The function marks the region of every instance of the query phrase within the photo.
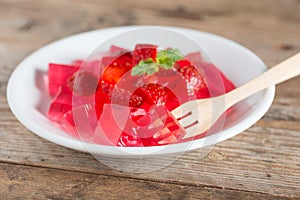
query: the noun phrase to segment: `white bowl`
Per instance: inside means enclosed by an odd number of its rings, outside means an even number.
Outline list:
[[[171,30],[182,34],[192,39],[201,44],[215,64],[238,86],[246,82],[266,70],[265,64],[252,52],[238,44],[222,37],[207,33],[183,28],[169,27],[128,26],[130,27],[119,27],[93,31],[79,34],[66,38],[50,44],[34,52],[19,64],[11,76],[7,88],[7,96],[10,108],[18,120],[31,131],[44,139],[63,146],[81,151],[89,152],[95,155],[123,158],[143,158],[157,155],[176,154],[200,148],[218,143],[234,136],[242,132],[258,121],[268,110],[274,98],[275,87],[273,86],[256,94],[245,101],[252,107],[246,112],[240,114],[240,118],[232,120],[232,123],[217,136],[219,137],[212,136],[183,143],[164,146],[144,147],[117,147],[98,145],[85,143],[72,138],[66,133],[51,123],[46,116],[50,100],[43,85],[40,84],[42,75],[47,71],[47,64],[50,62],[59,62],[68,63],[75,59],[83,58],[84,59],[92,53],[97,48],[99,44],[104,43],[113,35],[126,31],[144,28],[155,28]],[[143,36],[137,35],[133,38],[137,39]]]

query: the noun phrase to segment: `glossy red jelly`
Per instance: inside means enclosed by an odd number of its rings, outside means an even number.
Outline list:
[[[158,51],[156,45],[148,44],[138,44],[132,52],[120,47],[112,46],[104,57],[89,63],[77,59],[70,65],[50,63],[48,68],[49,88],[49,95],[54,97],[49,108],[48,117],[72,136],[88,142],[100,144],[132,147],[137,146],[154,146],[180,142],[185,132],[169,112],[189,100],[207,98],[220,95],[230,91],[235,88],[232,82],[214,65],[203,60],[199,52],[191,53],[185,56],[176,55],[177,50],[167,49],[162,52]],[[149,124],[159,124],[156,126],[149,129]],[[158,132],[163,134],[156,134]]]

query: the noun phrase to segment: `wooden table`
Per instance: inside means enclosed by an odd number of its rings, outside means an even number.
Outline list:
[[[18,63],[34,50],[52,41],[80,32],[114,26],[146,24],[180,26],[215,33],[239,42],[255,52],[270,66],[300,51],[300,0],[268,0],[254,1],[232,0],[193,0],[177,1],[145,0],[141,1],[129,0],[104,0],[100,1],[68,0],[53,1],[49,0],[0,0],[0,142],[0,199],[153,199],[296,199],[300,199],[300,82],[299,77],[278,86],[274,102],[270,110],[260,121],[240,135],[219,144],[204,159],[196,159],[198,151],[187,153],[169,167],[154,172],[142,174],[131,174],[114,171],[101,164],[90,155],[62,147],[44,140],[29,131],[15,119],[8,106],[5,92],[8,79]]]

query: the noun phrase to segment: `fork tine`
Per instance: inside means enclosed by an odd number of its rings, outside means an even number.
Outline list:
[[[180,119],[189,114],[190,113],[191,113],[190,102],[188,102],[178,107],[171,111],[171,113],[176,119]]]
[[[198,116],[197,112],[191,112],[191,114],[183,118],[178,121],[181,126],[186,129],[187,128],[194,124],[198,123],[199,116]]]
[[[199,129],[200,124],[198,123],[199,124],[195,124],[195,125],[185,129],[186,133],[184,136],[184,138],[195,137],[197,135],[201,134],[200,130]]]

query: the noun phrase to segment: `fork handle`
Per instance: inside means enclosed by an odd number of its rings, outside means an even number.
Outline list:
[[[297,76],[300,75],[300,53],[297,53],[297,54],[282,62],[276,65],[267,71],[243,85],[228,93],[225,96],[226,109],[227,109],[233,105],[255,93],[266,88],[276,84],[280,83]]]

